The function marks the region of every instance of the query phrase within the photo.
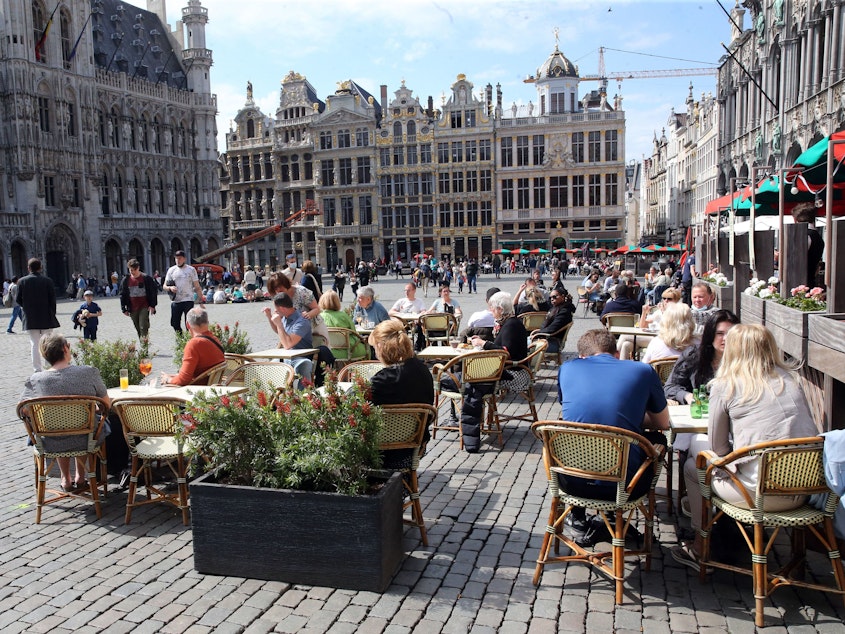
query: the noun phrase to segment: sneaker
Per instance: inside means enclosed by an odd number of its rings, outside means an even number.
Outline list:
[[[671,548],[670,550],[672,557],[675,561],[692,569],[697,572],[700,572],[701,568],[698,557],[689,547],[679,545]],[[709,567],[704,571],[708,574],[712,573],[712,568]]]
[[[12,330],[7,330],[7,334],[17,334]]]
[[[573,539],[577,539],[582,538],[589,528],[590,520],[585,518],[586,519],[575,518],[571,513],[565,518],[564,523],[566,530],[568,536]]]

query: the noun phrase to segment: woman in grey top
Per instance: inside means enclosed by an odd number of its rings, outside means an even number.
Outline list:
[[[699,451],[715,456],[724,456],[736,449],[776,440],[817,436],[819,432],[813,419],[804,393],[793,369],[786,365],[771,333],[764,326],[739,324],[731,328],[727,335],[722,361],[710,386],[711,393],[707,436],[693,440],[684,470],[695,540],[691,548],[676,546],[671,553],[675,560],[697,570],[702,539],[700,534],[702,501],[695,462]],[[712,490],[721,498],[740,507],[748,506],[743,493],[727,475],[716,470],[713,477]],[[734,464],[736,477],[753,499],[758,479],[757,460],[751,458]],[[772,498],[764,510],[781,511],[796,508],[805,502],[806,496]]]
[[[101,397],[108,403],[107,389],[97,368],[71,365],[71,346],[61,333],[50,333],[42,337],[40,343],[40,353],[51,366],[48,370],[36,372],[27,379],[20,401],[47,396],[85,395]],[[85,460],[81,457],[76,457],[76,476],[75,483],[71,476],[70,467],[70,458],[57,458],[61,476],[61,487],[66,491],[88,486],[85,480]],[[45,438],[44,445],[46,451],[71,451],[86,448],[86,439],[78,436],[63,437]]]

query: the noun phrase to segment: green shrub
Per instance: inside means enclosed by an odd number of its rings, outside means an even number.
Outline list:
[[[129,369],[129,384],[139,384],[144,377],[139,371],[139,363],[142,358],[150,358],[149,340],[145,338],[139,342],[134,340],[126,341],[118,339],[114,341],[96,340],[81,340],[73,347],[72,356],[76,365],[86,365],[98,368],[107,388],[120,387],[119,374],[121,369]]]
[[[217,323],[210,324],[209,329],[212,334],[220,341],[225,353],[238,354],[245,354],[251,351],[251,346],[248,335],[239,326],[239,322],[235,322],[234,326],[230,328],[228,324],[221,325]],[[191,337],[190,332],[185,331],[176,333],[176,337],[174,353],[174,363],[177,367],[181,366],[185,346],[187,342]]]
[[[322,394],[313,388],[302,391],[290,389],[282,393],[272,404],[269,392],[254,388],[244,396],[208,395],[195,397],[183,416],[189,452],[208,458],[207,470],[214,470],[220,482],[258,487],[336,492],[352,495],[364,493],[367,488],[367,474],[381,466],[378,440],[382,417],[381,409],[367,401],[368,387],[361,381],[350,392],[338,392],[335,373],[329,373]]]

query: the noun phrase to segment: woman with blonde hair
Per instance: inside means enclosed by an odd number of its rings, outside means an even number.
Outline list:
[[[434,392],[433,379],[430,371],[424,363],[415,356],[412,342],[400,320],[388,319],[376,325],[369,338],[369,343],[373,349],[377,360],[387,366],[372,377],[371,384],[371,402],[376,405],[421,403],[430,405],[434,404]],[[384,468],[407,468],[413,452],[408,449],[383,452]],[[431,436],[426,428],[422,446],[426,444]]]
[[[736,449],[770,441],[817,436],[819,432],[813,419],[805,396],[794,369],[784,362],[772,334],[764,326],[738,324],[728,331],[721,363],[710,385],[708,435],[695,436],[684,469],[695,541],[691,546],[677,546],[671,550],[675,560],[694,569],[699,569],[701,515],[702,501],[695,462],[699,452],[705,452],[713,457],[726,455]],[[712,490],[729,503],[742,507],[748,506],[744,496],[735,481],[717,469],[712,480]],[[753,499],[758,481],[758,464],[753,460],[737,464],[735,474],[740,484]],[[768,500],[765,510],[780,511],[796,508],[805,502],[806,496],[779,497]]]
[[[664,308],[659,328],[659,335],[651,340],[640,360],[647,363],[653,360],[668,357],[678,357],[689,347],[697,343],[695,332],[696,324],[689,305],[679,302],[672,302]]]

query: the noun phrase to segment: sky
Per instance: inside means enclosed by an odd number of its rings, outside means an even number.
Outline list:
[[[715,67],[725,52],[720,42],[730,43],[729,21],[716,0],[648,2],[632,0],[329,0],[306,2],[279,0],[201,0],[208,10],[207,45],[213,52],[212,91],[218,98],[218,151],[225,151],[225,134],[237,112],[245,105],[247,80],[253,83],[255,105],[272,118],[278,106],[282,79],[291,69],[306,77],[323,100],[337,89],[337,83],[351,78],[378,99],[381,84],[387,84],[389,100],[404,81],[424,105],[431,94],[436,109],[459,73],[465,74],[477,96],[487,83],[501,84],[506,114],[514,102],[521,106],[538,101],[535,87],[522,81],[535,73],[555,48],[555,28],[559,29],[559,48],[585,75],[598,73],[599,47],[605,47],[605,65],[608,72]],[[620,92],[626,117],[626,161],[650,157],[655,134],[660,135],[673,109],[683,111],[691,82],[695,99],[716,91],[716,76],[633,79],[608,84],[608,101]],[[167,9],[171,27],[178,20],[185,0],[168,0]],[[599,86],[597,81],[584,81],[578,89],[581,95]],[[732,0],[720,0],[727,10],[734,6]],[[746,14],[744,28],[751,20]]]

